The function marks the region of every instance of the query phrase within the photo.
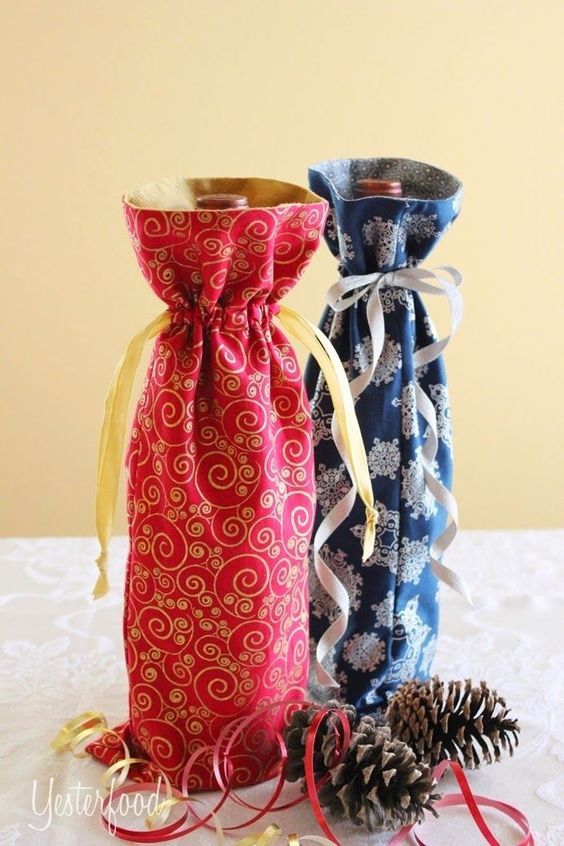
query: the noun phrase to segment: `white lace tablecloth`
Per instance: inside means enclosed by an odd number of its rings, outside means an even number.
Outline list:
[[[103,767],[95,761],[50,752],[49,743],[64,721],[89,708],[105,712],[111,725],[126,718],[127,693],[121,636],[121,589],[127,544],[125,538],[115,538],[111,549],[111,595],[95,604],[88,598],[95,578],[96,543],[92,538],[1,539],[0,549],[3,595],[1,599],[2,649],[0,656],[0,845],[93,846],[111,842],[99,819],[99,809],[89,816],[81,799],[88,790],[94,797]],[[475,608],[469,609],[457,595],[444,591],[441,633],[434,669],[444,678],[485,679],[504,694],[523,727],[517,756],[468,775],[474,791],[514,804],[528,815],[539,846],[563,846],[564,834],[564,531],[499,532],[462,532],[449,555],[449,564],[464,575],[475,591]],[[425,839],[435,846],[480,844],[484,842],[462,809],[443,810],[440,821],[425,823]],[[289,811],[268,816],[252,830],[277,822],[285,833],[319,833],[309,806],[305,804]],[[333,831],[345,846],[388,843],[389,837],[364,833],[350,825],[336,824]],[[504,846],[519,843],[520,834],[493,811],[487,818]],[[216,843],[215,833],[200,831],[181,841],[205,846]],[[221,810],[221,823],[226,826],[240,818],[232,805]],[[267,784],[248,790],[257,803],[268,795]]]

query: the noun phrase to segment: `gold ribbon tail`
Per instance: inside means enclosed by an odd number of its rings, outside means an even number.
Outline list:
[[[165,311],[152,320],[149,324],[130,341],[125,353],[117,367],[106,397],[104,415],[99,447],[96,492],[96,529],[101,551],[96,561],[99,573],[92,595],[95,600],[109,592],[108,567],[108,550],[115,516],[127,416],[127,411],[135,377],[145,343],[169,327],[171,319],[169,311]]]
[[[325,377],[333,404],[339,429],[349,462],[351,473],[359,495],[365,506],[366,524],[363,546],[363,562],[372,555],[375,541],[375,529],[377,521],[377,512],[374,506],[374,497],[365,448],[360,428],[357,419],[349,383],[342,364],[333,346],[319,329],[294,310],[282,305],[279,314],[279,319],[286,331],[302,342],[317,362]]]

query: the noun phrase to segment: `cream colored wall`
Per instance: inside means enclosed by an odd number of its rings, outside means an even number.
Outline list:
[[[367,1],[362,0],[299,2],[140,0],[27,0],[2,4],[5,151],[2,178],[3,347],[2,535],[92,534],[95,457],[105,389],[126,342],[160,307],[136,267],[122,218],[119,195],[126,189],[164,175],[260,175],[304,183],[310,161],[339,156],[405,156],[429,161],[455,173],[466,183],[463,215],[434,254],[433,264],[452,262],[464,272],[465,321],[448,354],[456,437],[456,488],[464,527],[562,526],[563,429],[562,346],[564,273],[561,260],[562,139],[561,100],[563,4],[549,0]],[[319,317],[325,289],[335,278],[334,263],[324,247],[290,301],[312,319]]]

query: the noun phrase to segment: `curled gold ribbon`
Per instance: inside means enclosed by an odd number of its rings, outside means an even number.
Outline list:
[[[107,721],[103,714],[95,711],[86,711],[68,721],[61,729],[50,745],[53,750],[57,752],[70,751],[76,758],[86,757],[87,753],[75,751],[76,747],[84,740],[89,737],[98,734],[102,731],[108,730]]]
[[[101,733],[113,735],[121,742],[124,750],[124,757],[115,762],[104,770],[100,778],[100,783],[103,790],[108,791],[112,786],[114,790],[122,786],[128,777],[131,765],[137,763],[148,764],[146,759],[131,756],[127,744],[113,729],[108,728],[107,718],[101,713],[94,711],[86,711],[65,723],[51,743],[51,748],[57,752],[69,751],[75,758],[83,758],[89,755],[84,750],[77,752],[76,748],[85,740]],[[160,818],[160,822],[165,822],[169,814],[169,807],[181,800],[172,798],[172,789],[170,781],[166,774],[162,772],[162,777],[166,791],[166,799],[159,804],[154,812],[150,813],[146,821],[146,826],[151,829],[156,818]],[[118,777],[114,779],[115,773],[119,773]]]
[[[147,764],[147,760],[130,756],[128,748],[124,741],[113,730],[108,730],[109,733],[119,738],[124,746],[125,753],[125,757],[120,759],[105,769],[100,778],[101,787],[105,790],[109,790],[113,780],[115,789],[121,786],[126,780],[128,776],[131,764],[140,763]],[[117,772],[121,773],[116,780],[113,779],[113,775]]]
[[[235,846],[267,846],[279,837],[281,830],[279,826],[275,824],[271,824],[261,833],[254,833],[246,836],[236,842]]]
[[[105,769],[101,775],[100,782],[103,789],[108,790],[114,774],[119,771],[120,775],[114,782],[114,788],[120,787],[127,778],[131,764],[138,763],[147,763],[146,759],[131,757],[126,743],[114,730],[109,728],[106,717],[98,711],[87,711],[68,721],[61,729],[50,745],[53,750],[57,752],[69,751],[76,758],[84,758],[89,756],[85,750],[77,751],[78,747],[86,740],[102,733],[111,735],[117,738],[123,746],[124,756],[112,765]]]

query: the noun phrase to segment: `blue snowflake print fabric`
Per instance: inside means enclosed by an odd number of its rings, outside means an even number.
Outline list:
[[[363,564],[359,550],[364,527],[364,511],[357,501],[349,515],[325,541],[318,553],[348,592],[350,607],[346,632],[329,652],[323,665],[340,687],[339,695],[362,713],[379,713],[397,686],[411,678],[428,678],[435,649],[438,626],[438,583],[430,564],[429,548],[444,529],[446,514],[429,491],[424,478],[422,450],[430,431],[416,405],[416,390],[419,385],[435,407],[438,442],[433,473],[447,489],[452,482],[452,438],[450,410],[444,364],[440,357],[421,367],[415,367],[414,353],[436,340],[436,335],[419,293],[400,287],[384,285],[380,292],[385,331],[383,347],[368,385],[354,401],[368,459],[378,517],[375,551]],[[312,190],[329,201],[331,208],[325,234],[327,244],[338,261],[339,275],[343,277],[393,271],[416,266],[425,259],[459,213],[462,185],[454,176],[427,164],[403,159],[340,159],[318,163],[310,168],[309,180]],[[306,369],[306,384],[312,407],[318,501],[314,531],[351,488],[350,478],[330,431],[333,409],[327,385],[315,362],[311,358]],[[351,307],[339,312],[327,306],[319,326],[333,344],[351,381],[371,366],[372,344],[367,313],[368,290]],[[310,631],[312,650],[341,611],[322,586],[313,565],[312,552],[310,571]],[[402,181],[402,197],[373,196],[354,198],[354,182],[367,177]]]

